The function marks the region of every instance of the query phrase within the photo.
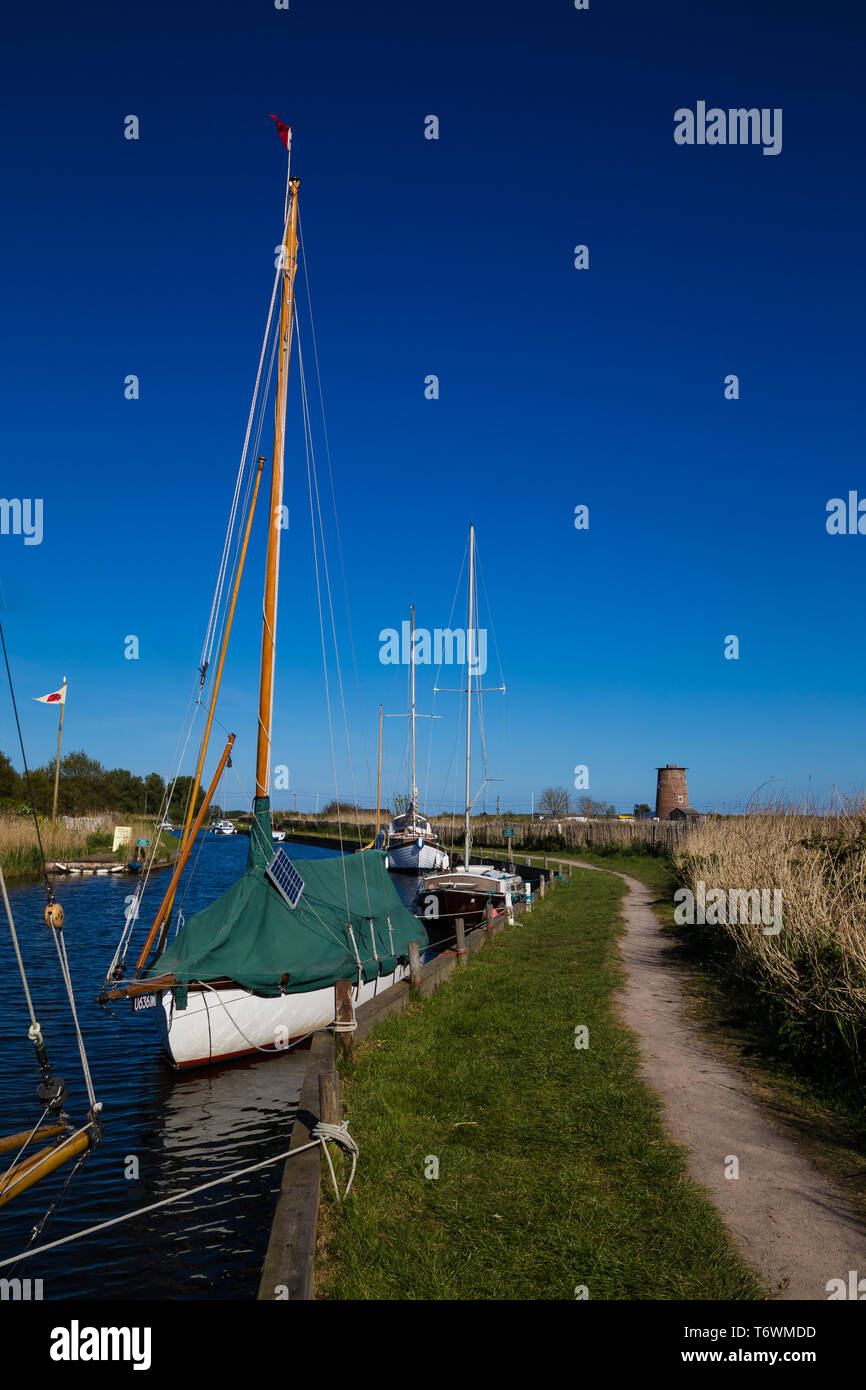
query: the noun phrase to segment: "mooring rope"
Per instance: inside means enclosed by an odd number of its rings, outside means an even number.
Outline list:
[[[315,1138],[320,1139],[328,1164],[337,1201],[343,1201],[348,1197],[354,1179],[359,1151],[357,1143],[348,1131],[348,1121],[338,1125],[319,1121],[312,1132]],[[337,1143],[352,1155],[352,1167],[343,1197],[341,1198],[330,1153],[327,1146],[327,1141],[332,1141]]]
[[[357,1162],[358,1148],[356,1141],[349,1135],[346,1125],[326,1125],[320,1121],[313,1132],[315,1137],[309,1142],[264,1160],[122,1215],[94,1225],[51,1242],[0,1261],[1,1268],[35,1256],[149,1213],[217,1186],[224,1184],[321,1145],[326,1152],[338,1200],[345,1200],[351,1187]],[[329,1141],[337,1142],[353,1154],[352,1169],[345,1193],[341,1199],[327,1145]]]

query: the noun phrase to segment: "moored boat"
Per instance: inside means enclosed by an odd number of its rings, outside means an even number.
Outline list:
[[[227,836],[236,834],[236,828],[233,822],[226,819],[221,819],[213,824],[210,828],[214,834],[222,836]]]
[[[405,812],[393,818],[389,823],[385,837],[386,865],[389,870],[416,873],[448,869],[449,859],[430,823],[418,810],[418,795],[416,783],[416,749],[415,726],[416,719],[415,682],[415,609],[412,605],[410,621],[410,647],[409,708],[411,759],[411,787],[408,806]]]
[[[473,681],[472,663],[470,659],[476,615],[475,570],[475,527],[470,525],[469,546],[469,584],[467,642],[464,856],[462,865],[457,865],[446,872],[431,874],[420,887],[416,901],[416,911],[428,922],[437,921],[450,932],[457,917],[462,917],[466,929],[478,925],[489,904],[495,913],[510,912],[514,902],[524,891],[523,878],[509,870],[498,870],[493,865],[471,863],[471,748]]]
[[[223,551],[235,555],[233,576],[221,572],[217,591],[225,595],[224,622],[208,626],[223,633],[175,870],[128,980],[124,960],[136,913],[131,909],[100,998],[104,1002],[128,998],[134,1011],[151,1013],[171,1061],[179,1068],[224,1061],[247,1054],[280,1052],[307,1035],[336,1021],[338,984],[348,980],[355,1005],[408,976],[410,943],[427,946],[425,929],[401,902],[385,868],[385,854],[375,850],[293,864],[282,849],[275,849],[269,798],[288,369],[295,314],[294,284],[298,258],[298,182],[288,173],[281,257],[261,357],[271,341],[278,366],[258,696],[255,785],[246,869],[236,883],[204,909],[185,918],[178,911],[176,935],[167,941],[172,910],[179,880],[231,756],[236,735],[230,734],[204,799],[195,812],[264,460],[248,454],[248,429],[235,494],[247,498],[240,511],[233,505],[230,528],[237,526],[237,542]],[[264,414],[260,369],[250,419]],[[302,378],[304,424],[309,420],[309,401]],[[290,154],[291,131],[280,126],[281,139]],[[199,668],[203,688],[209,662]],[[279,289],[278,324],[273,317]]]

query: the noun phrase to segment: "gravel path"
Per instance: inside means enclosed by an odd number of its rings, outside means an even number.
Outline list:
[[[838,1278],[847,1284],[850,1270],[866,1280],[866,1232],[841,1193],[814,1167],[787,1135],[768,1118],[743,1079],[711,1050],[698,1027],[688,1020],[683,970],[672,961],[658,920],[652,910],[653,890],[628,875],[619,874],[629,889],[622,905],[628,929],[620,947],[629,982],[618,998],[624,1019],[640,1040],[644,1077],[663,1099],[665,1123],[671,1137],[689,1148],[689,1175],[709,1192],[742,1252],[759,1273],[771,1297],[784,1300],[827,1300],[827,1281]],[[726,1178],[730,1155],[738,1159],[739,1178]],[[597,868],[574,860],[580,868]]]

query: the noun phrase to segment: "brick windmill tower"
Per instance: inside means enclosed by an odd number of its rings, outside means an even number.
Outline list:
[[[689,809],[689,803],[686,776],[686,768],[671,764],[657,768],[657,790],[655,816],[660,820],[668,820],[675,809]]]

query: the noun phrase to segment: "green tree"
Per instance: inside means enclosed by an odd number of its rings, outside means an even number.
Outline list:
[[[142,814],[144,806],[144,783],[141,777],[133,774],[126,769],[118,768],[108,771],[105,775],[106,809],[114,809],[126,815]]]
[[[58,802],[58,810],[66,814],[78,816],[106,809],[106,781],[104,767],[96,760],[89,758],[82,749],[68,754],[61,762]],[[51,783],[53,797],[53,784],[56,758],[44,769]]]
[[[148,814],[156,816],[160,809],[165,791],[165,784],[163,779],[157,772],[152,772],[145,778],[144,783],[146,798],[146,806]]]
[[[23,780],[12,765],[10,760],[4,753],[0,752],[0,804],[7,807],[11,807],[17,804],[22,798],[22,784]]]

